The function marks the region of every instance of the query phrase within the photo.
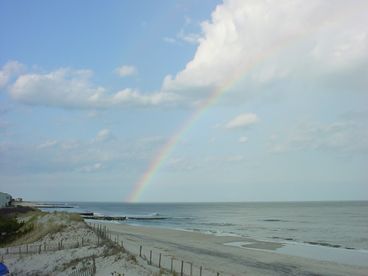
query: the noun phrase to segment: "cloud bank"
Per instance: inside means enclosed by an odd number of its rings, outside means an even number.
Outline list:
[[[66,108],[103,108],[132,106],[193,105],[206,98],[214,89],[224,87],[240,79],[244,82],[238,93],[246,94],[251,92],[255,85],[261,86],[276,80],[288,82],[290,78],[306,79],[310,76],[317,76],[321,79],[332,74],[339,74],[353,70],[359,70],[364,73],[354,77],[362,79],[362,83],[366,86],[368,77],[368,19],[366,15],[368,3],[363,0],[327,2],[322,0],[306,1],[283,0],[275,2],[263,0],[251,1],[229,0],[216,7],[209,20],[201,23],[201,36],[196,38],[198,45],[194,56],[186,65],[184,69],[173,75],[168,75],[163,78],[162,86],[155,92],[144,92],[130,88],[124,88],[119,91],[109,91],[105,87],[94,84],[91,79],[92,71],[62,68],[46,73],[29,72],[21,75],[10,86],[9,92],[14,99],[26,104],[39,105],[47,105]],[[4,66],[0,72],[0,86],[8,84],[13,71],[17,71],[20,64],[15,62]],[[128,76],[137,72],[134,66],[123,66],[115,70],[119,76]]]

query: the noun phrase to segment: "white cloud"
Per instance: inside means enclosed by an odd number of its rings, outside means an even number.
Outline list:
[[[62,68],[48,73],[30,73],[21,75],[10,88],[10,95],[16,100],[26,104],[51,106],[67,108],[81,108],[100,109],[135,105],[146,106],[175,103],[178,98],[177,96],[169,93],[155,92],[157,93],[144,94],[129,88],[113,93],[108,92],[104,87],[94,85],[91,79],[93,72],[89,70],[75,70],[67,68]]]
[[[12,77],[14,77],[20,73],[24,70],[24,65],[16,61],[9,61],[1,68],[0,73],[0,88],[5,87],[8,83]]]
[[[137,70],[135,66],[129,65],[124,65],[115,69],[115,73],[119,76],[121,77],[125,77],[137,74]]]
[[[77,107],[85,107],[98,105],[102,106],[102,98],[106,92],[104,88],[93,86],[90,82],[92,72],[88,70],[74,70],[66,68],[62,68],[45,74],[25,74],[20,76],[10,88],[10,93],[13,98],[24,103],[38,105],[44,105],[68,107],[70,108]]]
[[[95,141],[98,142],[103,142],[108,140],[112,138],[112,135],[110,130],[108,129],[103,129],[99,131],[96,136]]]
[[[258,122],[259,120],[256,114],[252,113],[243,113],[230,120],[225,126],[225,127],[229,129],[238,128],[243,128],[248,127]]]
[[[103,164],[101,163],[95,163],[93,164],[84,166],[80,168],[76,169],[77,171],[86,173],[90,173],[94,172],[99,171],[104,168]]]
[[[182,30],[178,33],[177,38],[185,42],[192,44],[198,44],[200,41],[201,35],[197,33],[187,33]]]
[[[245,136],[243,136],[239,138],[238,141],[240,143],[246,143],[248,140],[249,139]]]
[[[57,140],[47,140],[47,141],[38,145],[37,148],[40,149],[50,148],[55,146],[59,143],[58,142]]]
[[[368,71],[368,18],[366,14],[368,2],[364,0],[346,1],[339,0],[333,1],[316,0],[312,1],[294,0],[271,1],[263,0],[244,1],[240,0],[229,0],[216,7],[209,20],[201,23],[200,37],[189,32],[181,33],[181,39],[198,42],[198,46],[192,59],[185,65],[184,69],[175,74],[165,76],[160,89],[146,93],[136,89],[124,88],[117,92],[95,85],[91,82],[90,75],[76,70],[62,68],[45,74],[28,73],[20,76],[11,88],[10,92],[13,98],[24,103],[72,108],[106,108],[127,106],[192,105],[200,103],[212,92],[222,90],[241,79],[241,84],[232,95],[237,96],[248,95],[276,80],[281,80],[288,84],[290,80],[304,81],[313,76],[313,83],[319,82],[325,84],[327,78],[334,74],[339,74],[338,82],[345,77],[344,72],[358,71],[364,73],[356,74],[354,83],[362,83],[366,88]],[[125,65],[117,69],[118,75],[125,76],[136,72],[135,66]],[[7,74],[2,73],[0,83],[8,83]],[[164,40],[173,41],[169,38]]]
[[[368,4],[365,0],[327,2],[322,0],[310,1],[295,0],[273,1],[259,0],[255,1],[229,0],[218,6],[212,14],[211,20],[202,23],[202,37],[198,39],[199,44],[193,59],[186,64],[185,68],[174,76],[168,75],[163,81],[163,91],[175,91],[183,94],[193,90],[197,98],[199,94],[205,95],[215,87],[222,87],[248,74],[248,78],[240,93],[248,93],[253,84],[263,84],[276,79],[282,79],[292,76],[321,75],[332,72],[348,70],[357,66],[365,66],[368,61],[368,19],[365,12]]]

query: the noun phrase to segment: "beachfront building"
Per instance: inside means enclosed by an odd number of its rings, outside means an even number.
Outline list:
[[[9,194],[0,192],[0,208],[5,207],[7,207],[11,205],[12,200],[12,196]]]

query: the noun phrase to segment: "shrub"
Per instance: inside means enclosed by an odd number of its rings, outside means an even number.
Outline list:
[[[0,240],[1,244],[12,241],[13,240],[20,234],[22,234],[20,230],[24,225],[24,222],[18,222],[16,218],[4,216],[0,216]]]

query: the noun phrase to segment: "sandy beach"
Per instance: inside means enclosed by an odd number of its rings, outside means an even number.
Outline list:
[[[271,251],[281,246],[279,243],[267,242],[261,242],[244,238],[208,235],[200,233],[183,231],[116,224],[107,224],[108,229],[110,229],[112,234],[112,239],[116,239],[123,240],[127,249],[138,254],[139,245],[143,245],[143,255],[148,257],[148,251],[164,252],[166,260],[170,260],[170,256],[176,257],[176,264],[180,266],[180,258],[191,264],[197,269],[193,269],[193,275],[197,275],[198,267],[202,266],[209,270],[205,273],[209,275],[214,275],[218,272],[222,275],[367,275],[368,271],[368,267],[362,267],[315,260],[294,256],[284,255]],[[247,243],[248,247],[239,247],[224,245],[235,241]],[[188,271],[188,264],[185,270]]]

